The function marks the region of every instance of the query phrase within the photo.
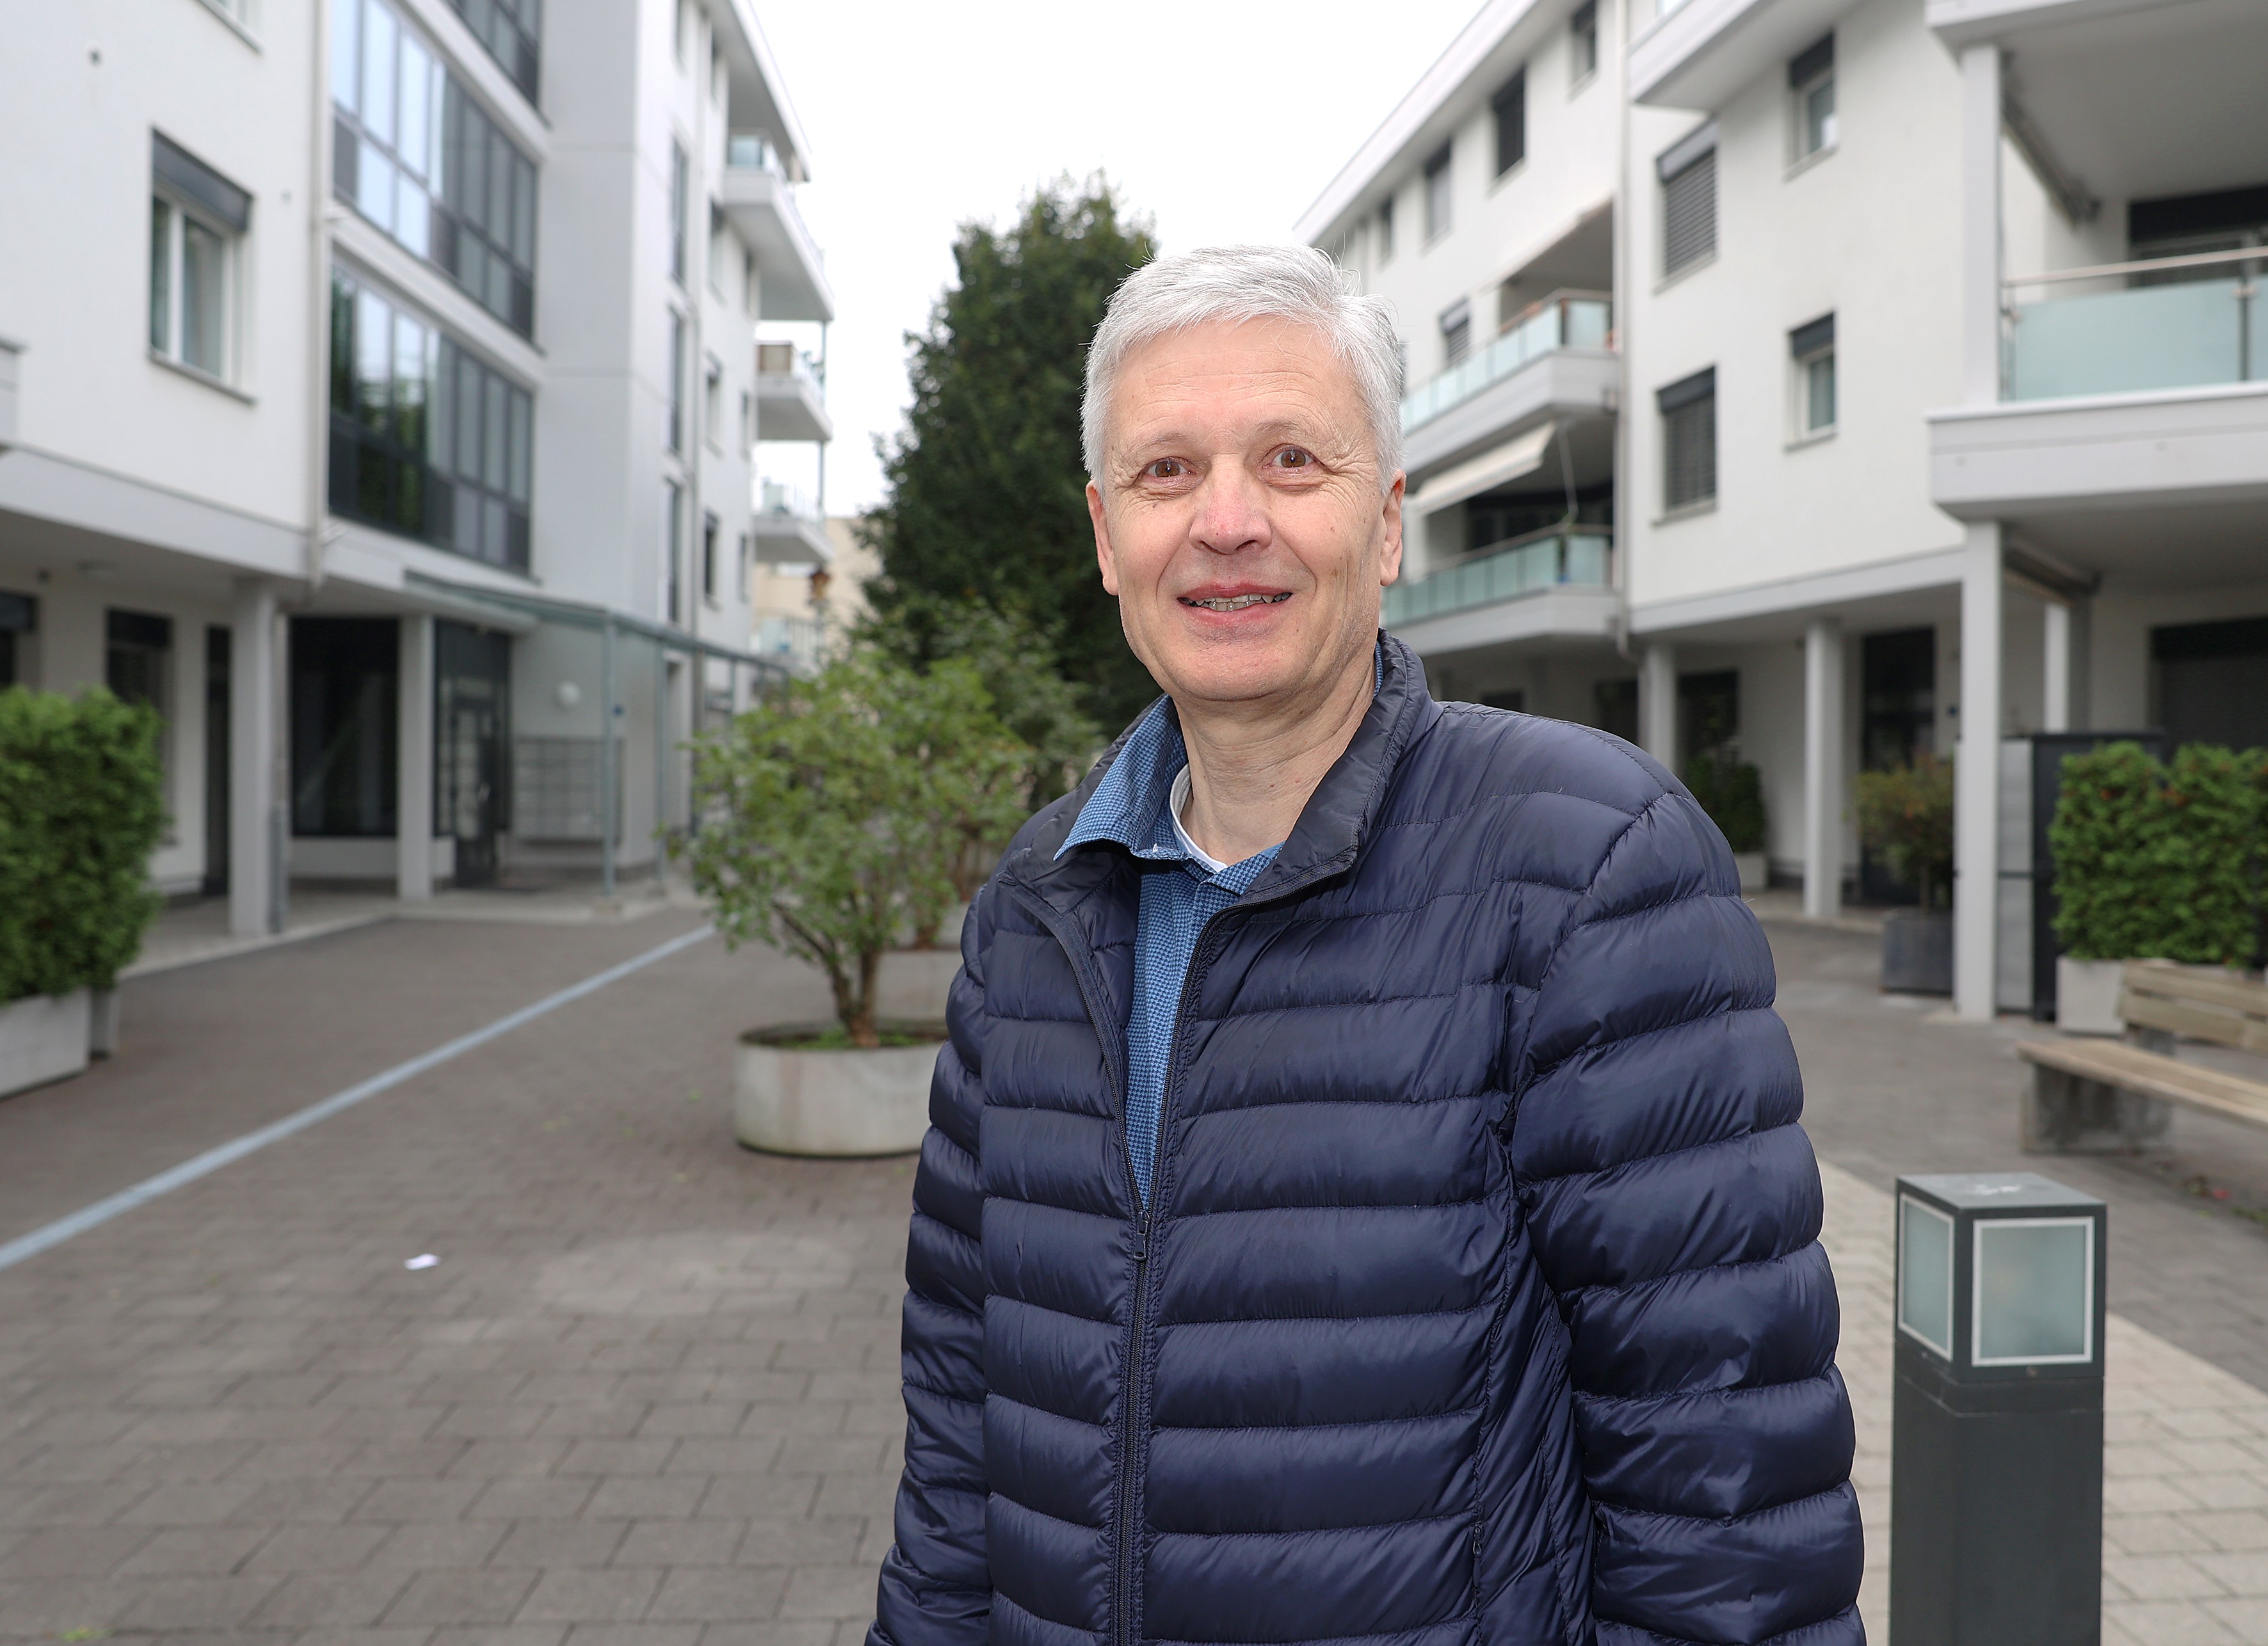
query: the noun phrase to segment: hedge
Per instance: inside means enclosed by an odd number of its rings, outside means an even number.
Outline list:
[[[1718,750],[1697,754],[1688,761],[1683,775],[1689,791],[1726,837],[1730,849],[1738,854],[1764,850],[1768,827],[1760,772],[1756,765],[1742,761],[1727,750]]]
[[[2125,740],[2065,760],[2050,839],[2055,859],[2056,932],[2066,952],[2081,959],[2162,958],[2198,964],[2257,966],[2263,957],[2262,870],[2268,858],[2268,750],[2236,752],[2214,745],[2186,745],[2163,765],[2136,743]]]
[[[148,866],[164,827],[158,715],[98,689],[77,699],[13,687],[0,692],[0,1003],[36,994],[60,995],[83,987],[108,988],[136,955],[162,900],[149,883]]]

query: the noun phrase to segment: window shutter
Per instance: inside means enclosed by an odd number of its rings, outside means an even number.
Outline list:
[[[152,132],[152,169],[155,178],[233,231],[240,234],[248,228],[251,201],[249,194],[158,133]]]
[[[1835,341],[1835,316],[1830,313],[1793,330],[1789,334],[1792,357],[1800,360],[1833,347]]]
[[[1788,83],[1791,90],[1800,89],[1821,74],[1833,68],[1835,60],[1834,36],[1831,32],[1789,61]]]
[[[1657,405],[1662,418],[1664,443],[1664,508],[1668,511],[1712,499],[1716,494],[1714,369],[1711,368],[1657,391]]]
[[[1716,249],[1716,153],[1712,148],[1663,181],[1664,223],[1663,236],[1664,273],[1674,274],[1713,254]]]

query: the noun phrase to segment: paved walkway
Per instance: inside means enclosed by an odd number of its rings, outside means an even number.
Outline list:
[[[731,1029],[762,1017],[822,1012],[819,981],[761,950],[729,957],[710,942],[0,1275],[0,1640],[99,1632],[188,1646],[749,1646],[859,1641],[887,1525],[902,1426],[895,1358],[908,1163],[792,1164],[739,1150],[725,1123]],[[386,923],[129,981],[126,1052],[84,1078],[0,1103],[0,1237],[23,1231],[659,943],[691,924],[672,911],[627,927]],[[2268,1194],[2268,1152],[2184,1128],[2174,1172],[2211,1166],[2202,1200],[2171,1173],[2113,1162],[2049,1168],[2113,1198],[2112,1415],[2106,1615],[2110,1641],[2268,1641],[2268,1415],[2246,1312],[2268,1301],[2262,1230],[2227,1209]],[[1827,1172],[1830,1244],[1845,1292],[1846,1368],[1860,1412],[1862,1498],[1874,1526],[1867,1606],[1881,1634],[1888,1445],[1889,1172],[2017,1164],[2007,1033],[1940,1023],[1873,994],[1863,935],[1775,925]]]

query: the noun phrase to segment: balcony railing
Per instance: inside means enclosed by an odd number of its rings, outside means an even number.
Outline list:
[[[783,158],[768,136],[760,133],[733,133],[727,137],[725,160],[726,168],[735,170],[762,170],[788,181],[788,173]]]
[[[2035,301],[2007,304],[2002,398],[2015,400],[2136,393],[2260,380],[2268,377],[2268,341],[2261,335],[2268,314],[2260,299],[2257,271],[2268,261],[2267,247],[2056,271],[2008,283],[2010,297],[2019,289],[2045,288],[2051,293]],[[2052,295],[2054,285],[2085,282],[2099,289],[2076,295]],[[2138,278],[2147,283],[2101,290],[2104,283]]]
[[[816,388],[824,388],[824,372],[820,364],[808,353],[788,342],[763,342],[757,344],[757,371],[762,375],[795,376],[806,379]]]
[[[759,655],[777,658],[797,672],[814,672],[821,661],[822,636],[820,624],[813,619],[774,614],[760,618],[756,650]]]
[[[1395,583],[1384,592],[1382,621],[1388,628],[1563,586],[1609,587],[1611,581],[1612,534],[1604,529],[1553,528],[1479,550],[1452,565],[1413,583]]]
[[[1565,348],[1609,348],[1612,326],[1611,300],[1603,294],[1563,291],[1540,301],[1484,346],[1409,393],[1401,405],[1403,431],[1414,430],[1550,353]]]
[[[761,484],[758,513],[765,517],[801,520],[815,525],[824,524],[818,503],[800,488],[788,482],[765,479]]]

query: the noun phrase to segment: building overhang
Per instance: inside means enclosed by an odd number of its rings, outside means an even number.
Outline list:
[[[1855,0],[1689,0],[1656,21],[1631,42],[1628,62],[1631,100],[1641,105],[1718,111],[1758,77],[1775,72],[1834,26],[1852,6]]]
[[[2254,383],[1938,410],[1928,415],[1933,502],[1959,519],[1979,520],[2120,508],[2268,502],[2268,384]]]
[[[834,549],[822,524],[799,515],[775,511],[761,511],[753,515],[752,528],[755,558],[765,564],[828,564],[834,557]]]
[[[768,441],[828,442],[832,440],[833,428],[819,384],[803,371],[770,372],[759,371],[755,378],[759,438]]]
[[[796,207],[791,184],[775,173],[760,166],[733,166],[724,173],[722,205],[728,220],[758,260],[760,319],[772,321],[828,322],[835,317],[835,302],[821,254]]]
[[[771,138],[799,181],[810,176],[810,152],[804,129],[786,92],[784,81],[749,0],[725,0],[720,10],[731,25],[717,28],[717,37],[729,77],[730,115],[736,129],[762,130]]]
[[[1489,605],[1426,618],[1395,627],[1391,632],[1425,658],[1519,642],[1611,640],[1620,609],[1620,598],[1612,589],[1565,585],[1549,588]]]
[[[1433,474],[1557,420],[1572,423],[1613,415],[1619,387],[1619,360],[1612,351],[1568,349],[1552,351],[1411,431],[1405,438],[1404,467],[1413,490]]]
[[[1913,608],[1916,599],[1958,589],[1965,563],[1965,549],[1955,547],[1699,594],[1631,603],[1628,618],[1629,634],[1728,643],[1784,637],[1799,632],[1812,617],[1834,615],[1861,621]]]

